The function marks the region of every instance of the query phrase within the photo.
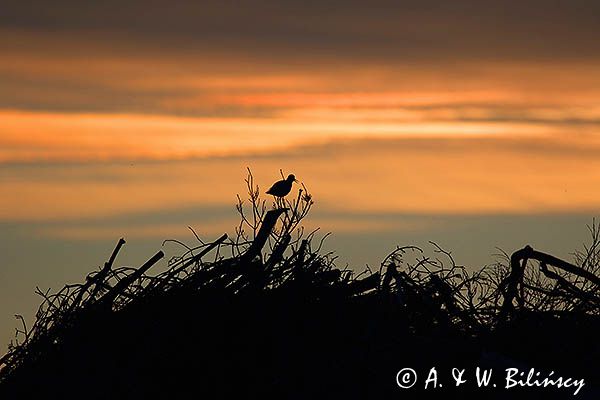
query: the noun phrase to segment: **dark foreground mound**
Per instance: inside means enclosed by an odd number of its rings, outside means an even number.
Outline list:
[[[48,399],[257,398],[269,396],[299,399],[322,398],[450,398],[473,395],[483,398],[572,398],[577,386],[559,387],[555,382],[544,387],[507,387],[507,368],[519,369],[514,378],[525,382],[532,368],[529,385],[548,377],[585,381],[576,398],[600,398],[598,284],[590,256],[576,266],[527,247],[513,254],[507,266],[498,265],[470,274],[455,264],[449,254],[436,247],[434,260],[420,255],[419,248],[399,248],[384,261],[381,271],[357,276],[335,268],[330,259],[311,249],[310,239],[294,242],[284,229],[273,239],[273,226],[284,210],[271,210],[261,219],[262,225],[252,241],[245,244],[227,242],[226,235],[215,242],[202,245],[171,261],[168,270],[154,277],[147,272],[163,256],[161,251],[139,269],[112,268],[113,261],[124,241],[120,241],[109,261],[80,285],[70,285],[54,295],[45,295],[33,329],[24,331],[25,340],[2,359],[3,367],[0,377],[0,399]],[[485,387],[477,387],[476,368],[492,370],[492,380]],[[456,388],[452,368],[464,369],[464,384]],[[417,374],[417,382],[409,389],[411,377],[398,372],[411,367]],[[234,249],[232,257],[219,256],[226,245]],[[418,254],[414,262],[406,261],[411,252]]]

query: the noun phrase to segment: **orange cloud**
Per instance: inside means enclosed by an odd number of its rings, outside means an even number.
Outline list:
[[[41,160],[70,161],[133,159],[176,159],[196,157],[265,153],[337,139],[364,138],[442,136],[535,135],[553,133],[555,128],[537,124],[522,124],[495,122],[424,122],[380,121],[376,123],[329,120],[310,120],[301,116],[297,118],[262,119],[254,118],[202,118],[135,115],[69,114],[5,111],[0,113],[3,123],[0,127],[0,162],[37,161]]]

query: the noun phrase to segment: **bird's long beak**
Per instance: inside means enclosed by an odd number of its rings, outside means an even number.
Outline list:
[[[300,183],[300,181],[298,179],[294,179],[295,184],[296,183]]]

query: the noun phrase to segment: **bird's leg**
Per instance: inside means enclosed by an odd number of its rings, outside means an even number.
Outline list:
[[[274,209],[278,208],[278,197],[274,195],[272,195],[273,199],[273,207]]]
[[[284,208],[284,201],[282,197],[275,197],[276,204],[276,208]]]

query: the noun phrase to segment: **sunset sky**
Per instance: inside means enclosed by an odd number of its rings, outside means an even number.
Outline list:
[[[33,294],[35,287],[59,289],[66,282],[77,282],[106,259],[120,236],[128,240],[119,264],[141,265],[168,237],[193,242],[188,224],[206,239],[234,232],[236,194],[243,193],[246,168],[250,166],[262,190],[279,178],[279,170],[296,175],[312,192],[316,205],[306,224],[333,233],[327,248],[340,254],[340,262],[359,270],[366,264],[376,266],[398,243],[426,246],[429,239],[452,251],[459,262],[475,268],[494,261],[498,248],[511,252],[527,243],[566,258],[587,240],[587,227],[600,209],[600,2],[587,1],[333,1],[99,1],[3,1],[0,9],[0,246],[3,262],[0,271],[0,344],[11,339],[15,312],[31,318],[40,300]]]

